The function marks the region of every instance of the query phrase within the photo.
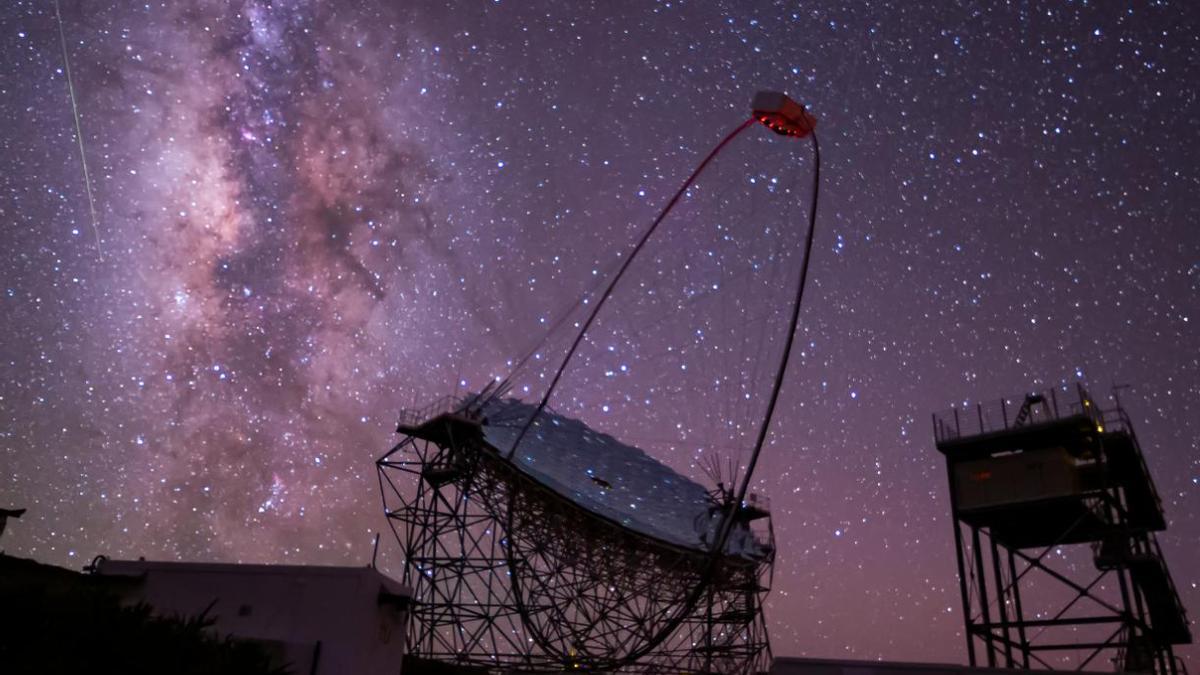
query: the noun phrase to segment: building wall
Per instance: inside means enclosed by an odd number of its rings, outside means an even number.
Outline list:
[[[357,673],[365,675],[399,673],[403,656],[406,613],[404,608],[412,594],[372,568],[181,563],[134,561],[102,561],[96,569],[99,575],[127,578],[131,583],[120,585],[128,602],[145,601],[160,615],[194,616],[206,611],[219,633],[262,642],[291,664],[294,675]]]

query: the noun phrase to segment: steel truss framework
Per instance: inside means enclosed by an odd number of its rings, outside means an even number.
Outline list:
[[[1002,430],[987,430],[981,407],[979,444],[989,443],[993,452],[1009,443],[1004,434],[1020,427],[1032,399],[1044,404],[1047,414],[1041,429],[1013,439],[1013,448],[1038,447],[1037,433],[1069,447],[1074,443],[1095,461],[1088,474],[1094,477],[1080,498],[1043,502],[1033,509],[1006,514],[998,510],[982,516],[961,511],[956,493],[954,451],[946,448],[962,439],[968,444],[976,441],[962,434],[956,410],[951,427],[934,416],[939,448],[947,455],[957,559],[970,665],[1015,668],[1062,668],[1049,654],[1071,652],[1079,657],[1070,667],[1080,670],[1115,665],[1117,670],[1175,675],[1187,672],[1171,646],[1191,641],[1188,622],[1153,532],[1165,528],[1160,505],[1128,417],[1120,407],[1101,413],[1082,387],[1073,414],[1059,416],[1057,399],[1051,412],[1049,398],[1029,398],[1012,426],[1006,411]],[[1094,572],[1076,564],[1063,571],[1062,553],[1087,546]]]
[[[1057,568],[1053,562],[1062,546],[1056,543],[1030,551],[1011,547],[987,529],[954,522],[961,577],[970,664],[1012,668],[1060,668],[1043,657],[1046,652],[1085,652],[1084,658],[1073,666],[1080,670],[1118,664],[1121,670],[1176,675],[1184,671],[1170,643],[1158,637],[1148,608],[1151,601],[1126,564],[1097,560],[1098,569],[1091,574]],[[1162,559],[1156,540],[1148,533],[1131,533],[1125,541],[1130,558]],[[1110,499],[1100,498],[1092,502],[1089,514],[1118,513]],[[1057,584],[1066,595],[1052,594],[1057,603],[1046,603],[1048,584]],[[1100,556],[1101,544],[1093,549]],[[1029,593],[1035,585],[1039,592]]]
[[[670,673],[752,673],[767,670],[771,656],[763,612],[774,555],[755,561],[733,556],[713,561],[707,553],[676,546],[638,533],[598,515],[543,486],[503,458],[482,440],[477,428],[455,416],[441,416],[405,438],[377,462],[386,515],[405,556],[402,580],[415,592],[408,633],[409,653],[419,658],[482,667],[494,672],[575,670]]]

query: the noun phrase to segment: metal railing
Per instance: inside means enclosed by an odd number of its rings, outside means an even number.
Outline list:
[[[442,414],[459,412],[467,402],[463,397],[452,395],[444,395],[423,407],[403,409],[398,414],[398,426],[405,427],[415,427]]]
[[[955,407],[933,415],[935,439],[940,442],[1007,430],[1021,426],[1034,425],[1074,416],[1085,415],[1103,424],[1103,415],[1082,385],[1076,385],[1075,400],[1069,398],[1070,390],[1065,387],[1035,391],[1019,396],[977,403],[973,406]],[[1106,411],[1125,416],[1119,408],[1114,411]]]
[[[1190,626],[1190,622],[1187,616],[1187,612],[1169,569],[1166,564],[1165,558],[1159,545],[1157,536],[1153,533],[1149,533],[1149,540],[1151,552],[1161,566],[1167,586],[1176,606],[1181,614],[1183,626]]]
[[[1136,436],[1131,419],[1122,407],[1118,406],[1100,412],[1097,421],[1100,430],[1108,432],[1122,432],[1129,437],[1130,442],[1134,444],[1134,449],[1137,461],[1140,465],[1141,472],[1148,482],[1149,490],[1159,512],[1163,512],[1163,504],[1142,450]]]
[[[1132,435],[1133,424],[1131,420],[1123,408],[1114,408],[1101,411],[1097,419],[1104,431],[1123,431]]]

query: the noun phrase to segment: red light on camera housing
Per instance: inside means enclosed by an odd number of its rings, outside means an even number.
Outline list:
[[[776,133],[781,135],[798,138],[808,136],[815,128],[817,120],[801,105],[780,92],[763,91],[756,94],[752,106],[754,118]]]

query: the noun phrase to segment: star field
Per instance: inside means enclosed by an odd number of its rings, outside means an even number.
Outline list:
[[[1099,398],[1120,384],[1171,524],[1160,540],[1187,609],[1200,613],[1200,268],[1200,13],[1190,3],[844,3],[646,2],[311,3],[302,2],[61,3],[97,217],[93,232],[52,2],[12,1],[0,11],[0,507],[30,508],[4,532],[5,551],[77,568],[95,556],[364,565],[383,520],[373,463],[391,444],[398,410],[503,375],[562,313],[604,278],[704,154],[746,115],[754,91],[777,88],[806,103],[819,119],[823,181],[810,283],[788,380],[752,489],[770,496],[779,554],[767,615],[775,654],[964,662],[961,613],[943,458],[935,452],[929,413],[980,400],[1082,381]],[[677,422],[689,394],[711,379],[703,401],[750,381],[759,400],[765,370],[731,367],[729,380],[694,371],[665,380],[655,369],[779,350],[777,336],[759,350],[701,311],[694,319],[704,335],[632,330],[659,307],[687,304],[672,294],[631,301],[622,323],[603,324],[583,355],[583,366],[561,406],[586,418],[668,429],[674,439],[704,436],[704,415]],[[642,273],[690,298],[706,293],[707,274],[765,261],[786,272],[796,257],[754,257],[794,249],[791,230],[761,244],[744,227],[804,222],[810,161],[805,145],[761,168],[753,144],[718,169]],[[738,307],[748,317],[787,300],[785,292]],[[696,452],[662,450],[664,462],[694,467]],[[672,339],[693,351],[661,356]]]

